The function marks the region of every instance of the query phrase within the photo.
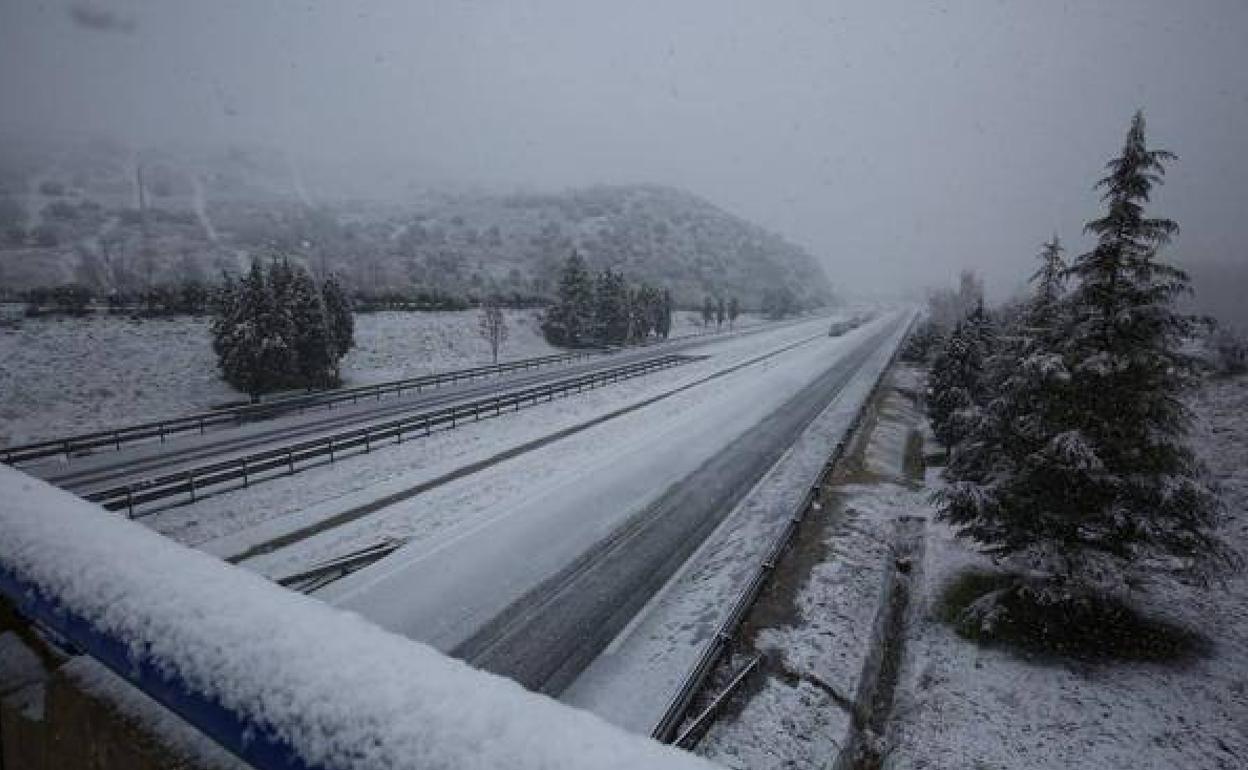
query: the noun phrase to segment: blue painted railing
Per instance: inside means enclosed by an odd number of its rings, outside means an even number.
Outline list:
[[[49,631],[58,641],[73,651],[89,655],[163,705],[229,751],[259,770],[328,770],[302,761],[293,747],[265,726],[252,723],[215,701],[196,692],[177,677],[167,677],[149,660],[132,657],[129,643],[101,630],[50,598],[36,586],[23,580],[0,564],[0,596],[4,596],[19,615]]]

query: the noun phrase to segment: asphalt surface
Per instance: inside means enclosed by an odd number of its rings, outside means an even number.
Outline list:
[[[778,410],[715,455],[584,555],[525,595],[451,652],[479,667],[513,678],[531,689],[557,694],[585,668],[666,582],[742,498],[780,458],[879,347],[891,337],[904,320],[900,318],[837,361]]]

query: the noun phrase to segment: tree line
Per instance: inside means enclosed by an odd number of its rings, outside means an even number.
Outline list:
[[[113,291],[102,293],[82,284],[66,284],[50,287],[37,287],[21,292],[19,296],[25,303],[25,315],[32,317],[55,314],[75,316],[84,316],[103,311],[112,314],[128,314],[146,317],[181,315],[198,315],[210,311],[216,287],[194,280],[156,285],[139,291]]]
[[[942,295],[932,310],[959,316],[949,328],[939,329],[945,319],[930,319],[907,353],[922,358],[924,346],[935,352],[929,375],[928,409],[933,431],[947,451],[946,484],[936,495],[940,516],[989,554],[1015,569],[1019,580],[986,601],[974,603],[971,622],[996,623],[1007,606],[1085,606],[1124,593],[1141,565],[1212,563],[1230,556],[1213,532],[1220,508],[1186,439],[1190,418],[1181,396],[1198,378],[1197,361],[1184,346],[1202,322],[1179,312],[1176,302],[1190,290],[1187,274],[1162,259],[1160,252],[1179,228],[1173,220],[1146,215],[1145,207],[1174,155],[1147,146],[1143,115],[1135,114],[1120,155],[1109,162],[1096,188],[1103,190],[1104,211],[1084,227],[1097,243],[1069,264],[1057,235],[1041,247],[1030,298],[994,311],[984,308],[981,288],[965,275],[957,295]]]
[[[643,283],[632,287],[622,274],[606,269],[592,276],[582,257],[574,250],[563,266],[554,301],[545,312],[541,327],[545,337],[551,344],[568,347],[619,345],[641,342],[652,336],[666,340],[671,330],[673,303],[670,292]]]
[[[354,321],[350,299],[340,285],[332,276],[319,285],[305,269],[280,256],[267,261],[254,260],[248,272],[238,279],[226,275],[211,328],[212,342],[225,381],[257,402],[262,394],[288,389],[336,387],[340,382],[339,362],[354,344]]]

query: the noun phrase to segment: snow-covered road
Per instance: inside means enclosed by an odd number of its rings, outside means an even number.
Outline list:
[[[697,538],[675,549],[649,548],[653,575],[635,586],[638,591],[654,591],[700,541],[779,456],[873,350],[893,341],[905,314],[889,314],[840,338],[822,337],[571,437],[522,455],[379,512],[353,527],[359,542],[385,534],[403,536],[408,544],[395,554],[323,590],[325,599],[360,613],[386,627],[450,651],[473,639],[475,650],[488,656],[495,645],[477,636],[484,626],[522,598],[533,604],[535,588],[581,567],[577,560],[602,548],[610,537],[647,518],[642,514],[731,446],[738,452],[706,489],[685,487],[685,498],[681,507],[665,509],[660,521],[711,500],[719,513],[700,517],[680,532]],[[594,638],[610,629],[592,628],[578,631]],[[644,603],[648,594],[610,600]],[[268,571],[264,558],[251,565]],[[771,436],[765,445],[755,443],[761,435]]]

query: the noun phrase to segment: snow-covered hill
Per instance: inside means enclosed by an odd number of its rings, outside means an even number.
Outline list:
[[[438,289],[462,295],[498,292],[548,296],[561,263],[575,247],[596,270],[608,267],[673,290],[681,304],[696,305],[708,294],[738,297],[747,308],[760,307],[764,291],[787,288],[805,305],[825,304],[831,297],[830,281],[814,258],[799,247],[688,192],[660,186],[602,186],[547,193],[488,193],[408,192],[401,201],[349,200],[318,190],[311,196],[298,169],[279,153],[236,150],[211,155],[135,152],[104,141],[39,153],[22,148],[18,159],[0,148],[0,287],[12,290],[77,282],[103,289],[132,288],[188,277],[205,278],[240,267],[251,253],[273,245],[317,268],[338,271],[358,289],[374,292]]]

